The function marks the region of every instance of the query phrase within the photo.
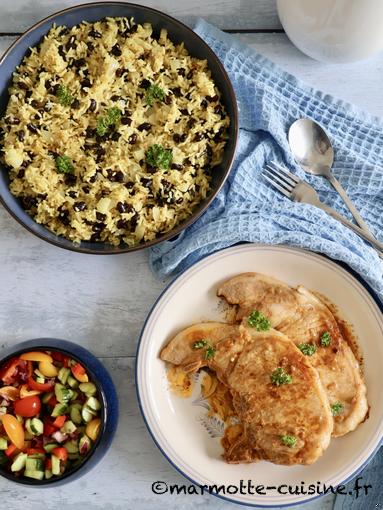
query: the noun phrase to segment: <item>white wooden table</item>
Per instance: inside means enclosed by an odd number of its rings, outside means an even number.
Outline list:
[[[237,508],[212,496],[154,496],[150,485],[157,480],[182,484],[186,481],[174,470],[157,449],[146,430],[137,405],[134,387],[134,366],[137,338],[145,317],[153,303],[167,282],[158,280],[149,272],[147,252],[118,256],[88,256],[65,251],[43,242],[28,233],[12,219],[4,209],[0,208],[0,318],[1,346],[11,345],[25,339],[46,336],[65,338],[82,344],[94,352],[105,364],[112,374],[119,393],[121,414],[117,436],[109,453],[95,470],[78,481],[61,488],[40,490],[25,489],[0,479],[1,507],[16,510],[54,509],[67,510],[76,508],[140,510],[177,508],[183,510],[194,508],[213,509]],[[135,0],[140,3],[161,9],[193,25],[197,14],[224,29],[239,33],[241,39],[294,74],[325,91],[352,102],[376,115],[383,116],[383,97],[381,90],[383,71],[383,54],[365,63],[340,66],[324,65],[309,59],[293,47],[281,29],[273,0]],[[6,49],[18,34],[40,19],[55,11],[80,3],[75,0],[0,0],[0,54]],[[330,510],[333,505],[333,497],[329,496],[316,502],[298,507],[304,510]]]

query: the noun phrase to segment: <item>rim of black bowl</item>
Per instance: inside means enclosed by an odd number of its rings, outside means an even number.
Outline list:
[[[96,376],[83,360],[69,351],[63,348],[50,347],[47,345],[28,347],[15,351],[0,360],[0,367],[2,367],[8,360],[18,356],[25,352],[40,351],[56,351],[68,355],[84,366],[91,376],[91,381],[96,385],[98,393],[102,399],[101,415],[102,423],[102,428],[99,433],[97,440],[93,444],[91,450],[77,466],[69,471],[57,477],[53,477],[47,480],[42,480],[30,479],[26,477],[17,477],[7,471],[3,468],[0,468],[0,475],[8,479],[13,482],[23,485],[36,486],[44,486],[53,485],[71,477],[83,468],[86,463],[90,460],[98,447],[101,440],[106,430],[106,424],[108,413],[108,407],[106,397],[100,385]]]
[[[237,101],[233,86],[226,70],[218,57],[210,47],[194,30],[184,23],[169,15],[157,9],[142,5],[129,2],[114,1],[108,2],[96,2],[84,3],[58,11],[44,18],[33,25],[19,37],[13,43],[6,51],[0,59],[0,69],[4,61],[15,46],[28,34],[46,22],[50,20],[54,21],[56,17],[66,13],[94,6],[103,6],[120,5],[128,8],[132,7],[163,16],[171,22],[200,40],[206,51],[219,67],[229,91],[229,95],[226,99],[231,102],[233,109],[233,117],[229,120],[233,124],[234,142],[228,162],[222,176],[217,185],[203,205],[186,220],[178,225],[173,229],[157,239],[156,239],[130,247],[124,244],[119,248],[107,243],[100,243],[100,245],[111,247],[106,250],[91,248],[87,246],[88,241],[83,241],[79,244],[72,243],[64,244],[60,241],[61,237],[57,236],[57,240],[45,236],[45,235],[34,230],[25,223],[6,203],[2,196],[0,196],[0,201],[4,207],[11,215],[14,219],[31,233],[43,240],[51,244],[61,248],[79,253],[102,255],[112,255],[132,252],[145,249],[160,243],[174,238],[191,225],[206,211],[221,189],[229,175],[232,168],[237,148],[239,132],[238,107]],[[49,232],[49,228],[43,227]],[[61,238],[69,241],[67,238]]]

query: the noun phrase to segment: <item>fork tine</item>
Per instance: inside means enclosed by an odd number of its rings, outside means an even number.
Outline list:
[[[278,184],[272,179],[267,175],[264,173],[262,173],[262,175],[270,184],[284,195],[289,198],[291,198],[291,193],[289,192],[284,188]]]
[[[280,185],[284,187],[288,192],[290,192],[294,189],[295,185],[295,183],[288,182],[284,177],[278,174],[273,168],[268,165],[264,168],[263,173],[266,174],[276,182]]]
[[[291,179],[296,184],[297,184],[301,181],[300,180],[297,176],[290,172],[284,167],[278,163],[274,161],[270,162],[270,164],[274,166],[276,170],[277,171],[281,173],[287,178]]]

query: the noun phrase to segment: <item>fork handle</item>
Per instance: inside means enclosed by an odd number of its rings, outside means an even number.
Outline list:
[[[379,241],[371,234],[365,231],[350,221],[345,218],[336,211],[323,203],[318,206],[344,225],[348,227],[365,240],[369,242],[378,252],[379,256],[383,258],[383,243]]]
[[[346,204],[359,226],[366,232],[372,235],[370,230],[368,226],[363,219],[354,204],[348,196],[346,192],[340,183],[330,171],[326,176],[327,178]]]

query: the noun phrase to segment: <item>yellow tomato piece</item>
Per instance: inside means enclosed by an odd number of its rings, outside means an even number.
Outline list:
[[[58,374],[58,370],[56,366],[49,362],[43,361],[42,360],[39,364],[39,370],[44,376],[49,378],[56,377]]]
[[[99,432],[101,424],[101,419],[99,418],[95,418],[87,424],[86,429],[86,435],[91,439],[94,441],[97,439]]]
[[[1,420],[6,433],[11,441],[18,449],[22,449],[24,446],[24,439],[25,435],[23,427],[21,423],[14,416],[9,414],[4,414],[6,415],[1,416]]]
[[[1,397],[5,397],[10,400],[14,401],[18,399],[19,399],[19,389],[15,387],[11,386],[5,386],[1,388],[0,389],[0,395]]]
[[[25,384],[20,387],[20,395],[19,393],[20,399],[22,399],[31,396],[33,396],[41,394],[41,391],[33,390],[29,390],[27,385]]]
[[[20,359],[28,361],[45,362],[52,363],[53,361],[52,357],[44,352],[40,352],[36,351],[37,352],[31,352],[23,353],[20,357]]]

